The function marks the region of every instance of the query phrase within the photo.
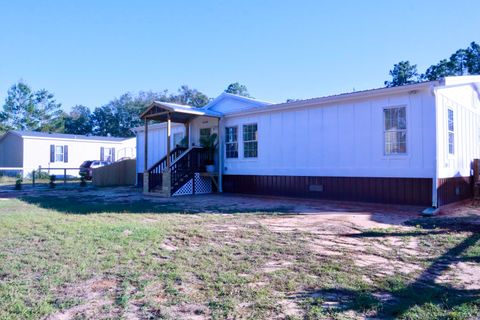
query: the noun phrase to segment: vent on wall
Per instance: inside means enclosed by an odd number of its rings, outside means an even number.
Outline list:
[[[323,192],[323,185],[309,185],[309,191],[316,192]]]

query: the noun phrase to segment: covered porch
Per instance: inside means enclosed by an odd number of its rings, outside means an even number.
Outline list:
[[[140,116],[144,123],[143,142],[143,192],[168,197],[175,194],[189,186],[195,194],[195,179],[210,179],[220,193],[222,190],[222,142],[222,115],[211,110],[164,102],[154,101]],[[155,123],[164,123],[164,129],[161,133],[160,139],[165,139],[160,146],[158,140],[149,141],[150,128]],[[217,150],[212,153],[212,148],[204,147],[200,141],[207,136],[214,138],[216,134],[216,142]],[[212,161],[216,162],[215,171],[206,172],[205,165]],[[178,136],[179,125],[183,125],[181,140]],[[173,125],[176,130],[175,136],[172,132]],[[158,157],[159,152],[163,153]]]

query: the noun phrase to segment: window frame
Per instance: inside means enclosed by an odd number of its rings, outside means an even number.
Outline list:
[[[202,138],[202,130],[208,130],[209,132],[208,136],[212,135],[212,128],[210,127],[206,127],[202,128],[199,128],[199,141],[201,144]]]
[[[455,156],[455,135],[456,137],[455,130],[455,113],[452,107],[448,107],[447,110],[447,151],[449,156]],[[452,141],[450,141],[450,135],[452,135]],[[452,119],[450,121],[450,114],[452,115]],[[452,125],[452,129],[450,129],[450,125]]]
[[[247,123],[242,125],[242,133],[243,151],[243,158],[246,159],[258,159],[258,123],[254,122],[255,123]],[[249,126],[253,126],[254,124],[256,127],[256,131],[255,140],[245,140],[245,127]],[[249,143],[255,143],[256,145],[256,155],[254,156],[247,156],[246,151],[247,153],[246,144]]]
[[[239,157],[239,143],[238,138],[239,128],[238,124],[233,126],[226,126],[225,129],[225,158],[228,159],[238,159]],[[228,141],[228,129],[235,129],[235,140],[231,142]],[[234,145],[236,146],[235,150],[236,154],[235,156],[229,156],[228,149],[228,145]]]
[[[65,146],[63,145],[54,145],[54,162],[64,162],[65,156]],[[57,148],[61,148],[61,152],[59,152],[58,153]],[[61,160],[60,160],[56,157],[60,156],[61,158]]]
[[[383,141],[383,155],[388,158],[395,157],[404,157],[409,155],[408,130],[408,110],[407,105],[393,105],[395,106],[382,107],[382,119]],[[392,110],[395,109],[405,109],[405,129],[387,129],[386,124],[386,110]],[[387,153],[387,133],[393,133],[405,132],[405,152],[393,152]],[[397,119],[397,123],[398,121],[400,119]]]
[[[114,155],[113,157],[114,149],[116,148],[112,147],[103,147],[103,159],[100,159],[100,161],[108,162],[109,163],[113,163]]]
[[[172,138],[173,148],[175,148],[178,146],[176,145],[181,146],[181,143],[184,138],[184,133],[182,132],[176,132],[171,136],[173,136]],[[176,137],[180,137],[180,138],[177,142],[179,143],[176,143]]]

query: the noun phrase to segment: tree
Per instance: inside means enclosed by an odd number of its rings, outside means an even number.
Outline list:
[[[251,97],[246,86],[245,85],[241,85],[239,82],[235,82],[230,84],[225,91],[227,93],[229,93],[247,97]]]
[[[435,65],[430,66],[426,71],[424,77],[430,81],[439,79],[448,76],[458,76],[470,74],[472,75],[476,74],[480,74],[480,46],[473,41],[467,49],[460,49],[450,56],[449,60],[444,59]]]
[[[473,41],[468,49],[467,47],[467,67],[469,74],[480,74],[480,45],[474,42]]]
[[[399,63],[395,64],[393,69],[389,71],[390,76],[392,76],[392,81],[385,81],[385,87],[393,87],[398,86],[415,83],[420,81],[420,77],[417,71],[417,66],[412,64],[408,61],[400,61]]]
[[[467,68],[468,62],[468,57],[467,50],[463,49],[458,49],[455,53],[451,55],[450,60],[450,65],[452,68],[451,72],[452,71],[454,75],[459,76],[461,76],[469,73]]]
[[[443,77],[448,76],[453,76],[454,74],[454,68],[451,61],[444,59],[443,58],[437,65],[433,65],[428,68],[425,73],[424,78],[425,78],[430,81],[437,80]]]
[[[50,131],[61,132],[63,129],[63,121],[61,105],[54,100],[54,95],[43,89],[35,92],[24,81],[19,81],[8,90],[7,97],[3,107],[2,126],[7,130],[21,130]]]
[[[177,95],[170,95],[169,99],[166,99],[172,102],[187,105],[195,107],[202,107],[206,105],[210,100],[206,95],[195,89],[191,89],[186,85],[182,85],[179,89]],[[164,101],[167,102],[169,101]]]
[[[4,106],[3,107],[3,119],[4,117],[3,125],[8,130],[22,130],[31,129],[34,125],[34,111],[33,98],[34,94],[29,86],[21,81],[12,86],[8,91]]]
[[[180,102],[178,96],[167,95],[169,91],[165,90],[160,92],[140,92],[136,95],[129,93],[124,94],[103,106],[95,108],[91,116],[92,130],[95,135],[127,137],[133,136],[132,128],[142,125],[142,122],[139,116],[153,100],[168,102]],[[188,98],[181,97],[188,102],[193,98]]]
[[[8,129],[5,123],[7,118],[5,113],[0,111],[0,135],[4,134]]]
[[[61,104],[56,102],[53,95],[44,89],[42,89],[34,93],[35,117],[37,120],[37,128],[33,129],[36,130],[46,132],[64,132],[64,118],[65,114],[61,108]]]
[[[65,117],[65,133],[72,134],[76,134],[83,135],[92,134],[93,125],[92,124],[92,113],[88,107],[81,105],[77,105],[71,109],[73,110]]]
[[[146,107],[146,104],[137,105],[134,97],[129,92],[101,107],[96,107],[92,115],[93,133],[97,135],[105,136],[112,135],[110,136],[128,137],[133,135],[130,129],[141,124],[139,117],[140,111]]]

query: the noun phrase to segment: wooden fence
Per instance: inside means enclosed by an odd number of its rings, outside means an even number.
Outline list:
[[[129,159],[127,160],[120,161],[110,165],[94,169],[93,172],[92,181],[95,186],[124,186],[135,185],[136,181],[136,159]]]

